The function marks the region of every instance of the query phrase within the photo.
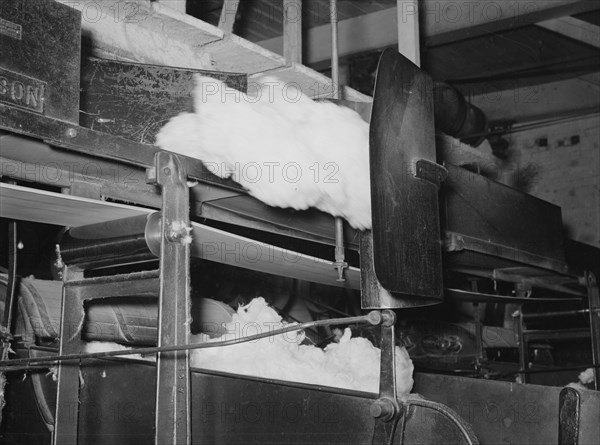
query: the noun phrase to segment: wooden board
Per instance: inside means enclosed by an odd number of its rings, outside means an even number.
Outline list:
[[[355,289],[360,289],[360,270],[352,267],[346,270],[346,282],[342,283],[336,281],[337,273],[330,261],[302,254],[196,223],[192,223],[193,227],[193,235],[192,255],[206,260],[271,274],[284,276],[322,284]],[[5,218],[74,227],[151,213],[152,209],[136,207],[77,197],[14,185],[0,183],[0,217]]]
[[[170,8],[163,3],[142,1],[128,2],[113,0],[83,0],[76,2],[57,0],[79,10],[82,14],[82,30],[94,56],[116,60],[146,63],[175,67],[251,74],[266,73],[277,75],[277,70],[285,70],[293,63],[280,55],[233,34],[227,33],[215,26]],[[332,80],[303,65],[297,64],[284,75],[286,81],[308,86],[302,92],[313,97],[311,90],[324,91]],[[344,98],[356,101],[370,101],[370,98],[346,86]],[[316,79],[318,87],[313,86]]]
[[[84,58],[82,62],[81,85],[80,123],[84,126],[99,131],[125,137],[132,140],[146,144],[154,144],[156,135],[168,120],[182,112],[193,112],[192,92],[195,86],[194,73],[219,79],[232,88],[246,92],[247,83],[246,74],[226,73],[204,70],[183,69],[145,64],[89,58]]]

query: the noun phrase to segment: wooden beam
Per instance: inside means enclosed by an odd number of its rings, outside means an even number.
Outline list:
[[[397,19],[398,51],[418,66],[420,66],[420,46],[419,23],[419,17],[418,4],[417,0],[407,1],[409,0],[397,0]],[[408,9],[412,13],[404,14]]]
[[[288,67],[289,63],[281,56],[251,42],[186,14],[180,13],[162,3],[150,2],[143,0],[136,1],[108,0],[57,0],[82,12],[82,33],[91,44],[92,54],[106,58],[193,69],[204,69],[242,73],[250,75]],[[313,70],[293,64],[292,68],[287,73],[292,81],[305,86],[302,91],[311,97],[327,89],[330,82],[327,78],[318,76]],[[353,90],[348,90],[348,99],[367,100],[364,96]],[[234,3],[226,7],[228,23],[231,27]]]
[[[424,1],[426,47],[439,46],[466,39],[514,29],[544,21],[590,11],[598,9],[598,3],[593,0],[550,0],[534,2],[521,0],[506,2],[490,1],[476,2]],[[434,9],[427,9],[434,5]]]
[[[93,45],[92,54],[108,58],[196,69],[213,69],[209,55],[197,49],[209,43],[223,39],[223,32],[217,28],[188,15],[180,13],[162,3],[136,2],[125,2],[114,0],[57,0],[82,12],[82,33]]]
[[[186,5],[187,1],[185,0],[157,0],[158,2],[180,13],[186,14]]]
[[[537,23],[536,25],[589,45],[600,48],[600,27],[573,17],[564,17],[562,18],[550,20]]]
[[[235,24],[237,13],[239,8],[240,0],[224,0],[222,8],[218,26],[223,32],[228,34],[232,33]]]
[[[338,23],[339,49],[339,56],[343,57],[352,54],[397,44],[397,15],[394,7],[350,19],[343,20]],[[314,64],[330,60],[332,51],[331,40],[331,24],[327,24],[311,28],[304,33],[304,64]],[[261,46],[276,53],[283,54],[283,37],[277,37],[257,43]]]
[[[398,45],[398,22],[408,22],[420,14],[420,31],[426,46],[435,46],[492,32],[497,32],[582,12],[586,12],[599,8],[596,0],[580,0],[504,1],[488,0],[459,2],[448,0],[421,0],[418,12],[414,7],[414,0],[398,0],[397,5],[383,10],[344,20],[339,22],[339,34],[340,42],[339,53],[341,57]],[[331,51],[330,36],[330,25],[327,24],[307,29],[304,36],[304,63],[313,65],[330,60]],[[281,36],[257,43],[261,46],[283,55],[283,40]]]
[[[295,63],[302,63],[302,0],[283,0],[283,55],[288,64]]]
[[[501,120],[509,118],[521,122],[542,120],[566,114],[577,114],[582,112],[600,109],[600,76],[593,74],[571,79],[530,86],[515,88],[470,96],[470,102],[483,110],[490,121]]]

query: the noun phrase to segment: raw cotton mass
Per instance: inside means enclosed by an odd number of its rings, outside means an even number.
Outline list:
[[[290,332],[228,346],[191,350],[191,365],[195,367],[238,374],[378,393],[381,351],[368,340],[360,337],[352,337],[351,330],[347,327],[338,343],[332,343],[323,349],[310,345],[301,344],[305,337],[303,333]],[[260,297],[251,301],[248,305],[240,307],[223,329],[225,333],[217,337],[204,334],[191,336],[190,343],[198,343],[215,342],[248,336],[264,332],[271,332],[287,325],[273,308],[269,307],[265,300]],[[410,392],[413,385],[413,364],[405,348],[396,346],[396,370],[397,398],[405,398]],[[92,342],[87,344],[86,351],[91,352],[126,349],[126,347],[113,343]]]
[[[209,171],[222,178],[231,178],[246,188],[252,196],[271,206],[302,210],[315,207],[332,215],[344,217],[352,227],[362,230],[371,228],[370,182],[369,177],[369,127],[356,112],[329,102],[317,102],[304,95],[294,84],[287,84],[273,77],[263,77],[259,83],[249,85],[248,94],[232,89],[219,80],[197,75],[194,93],[194,113],[182,113],[169,121],[157,135],[157,145],[163,149],[202,160]]]

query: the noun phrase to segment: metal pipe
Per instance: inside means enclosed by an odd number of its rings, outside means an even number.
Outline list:
[[[526,320],[540,319],[547,318],[565,316],[580,315],[587,314],[591,311],[588,309],[580,309],[582,310],[559,311],[540,313],[523,314],[523,318]],[[597,309],[593,312],[600,312],[600,309]]]
[[[338,36],[338,27],[337,4],[337,0],[330,0],[330,12],[331,34],[332,53],[331,66],[332,90],[332,99],[340,99],[339,78],[339,59]]]

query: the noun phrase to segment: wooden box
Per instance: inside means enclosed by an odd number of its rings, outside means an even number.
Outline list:
[[[79,89],[81,46],[81,12],[52,0],[1,0],[0,5],[0,103],[77,124],[79,120]]]

